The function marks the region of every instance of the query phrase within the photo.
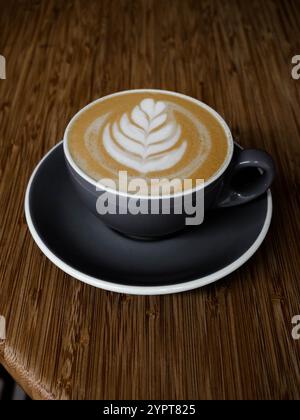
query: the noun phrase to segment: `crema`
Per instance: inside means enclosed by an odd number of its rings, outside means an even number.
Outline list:
[[[208,180],[221,169],[225,162],[229,152],[228,137],[222,121],[207,107],[200,102],[192,100],[182,95],[171,94],[158,91],[130,91],[103,98],[84,108],[73,120],[69,126],[67,134],[68,146],[71,156],[79,168],[96,181],[107,178],[117,181],[120,171],[127,171],[129,179],[141,177],[150,183],[152,179],[190,179],[194,182],[198,179]]]

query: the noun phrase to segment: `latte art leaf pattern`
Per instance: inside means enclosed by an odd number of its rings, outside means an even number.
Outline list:
[[[182,179],[192,178],[194,173],[204,165],[211,152],[212,144],[211,134],[207,126],[197,114],[197,109],[193,112],[182,104],[175,101],[171,97],[159,98],[140,97],[138,101],[132,101],[132,96],[130,95],[131,106],[129,108],[125,96],[121,107],[122,111],[114,112],[114,106],[104,107],[84,125],[83,136],[84,150],[82,155],[77,154],[76,158],[79,166],[96,180],[107,178],[118,181],[120,168],[128,171],[128,179],[134,179],[137,171],[149,184],[153,178]],[[200,171],[200,178],[204,175]]]
[[[166,170],[174,166],[182,159],[187,147],[187,142],[184,140],[179,144],[182,131],[172,112],[163,101],[156,101],[147,98],[142,100],[139,105],[135,106],[129,117],[126,113],[121,116],[120,120],[115,122],[106,124],[103,131],[103,144],[108,154],[119,163],[142,173]]]

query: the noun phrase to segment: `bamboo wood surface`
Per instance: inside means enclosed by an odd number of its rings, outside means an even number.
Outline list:
[[[300,82],[291,78],[291,58],[300,52],[300,0],[275,1],[212,0],[76,1],[0,1],[0,52],[7,60],[7,80],[0,80],[0,213],[1,217],[0,314],[7,318],[7,337],[0,345],[0,361],[32,398],[55,399],[223,399],[258,398],[295,399],[300,397],[300,342],[292,339],[292,317],[300,313],[300,224],[299,220],[300,200]],[[271,228],[266,240],[254,257],[236,272],[218,283],[192,292],[169,296],[137,297],[111,293],[84,285],[60,271],[37,248],[26,226],[23,208],[24,193],[30,174],[43,155],[62,138],[67,123],[74,113],[90,101],[114,91],[141,87],[175,90],[203,100],[224,116],[237,140],[245,147],[260,147],[271,153],[276,161],[278,174],[273,188],[274,212]]]

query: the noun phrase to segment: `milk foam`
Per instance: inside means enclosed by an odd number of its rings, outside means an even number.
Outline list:
[[[165,103],[160,101],[156,102],[152,99],[145,99],[131,111],[131,121],[126,113],[122,115],[121,120],[111,124],[109,123],[105,126],[103,134],[103,143],[106,150],[109,155],[118,162],[142,173],[162,171],[170,168],[176,165],[182,158],[185,152],[188,142],[184,141],[178,146],[174,150],[173,146],[177,144],[181,135],[181,128],[170,111],[169,114]]]
[[[156,101],[151,98],[145,98],[128,113],[124,113],[117,119],[113,120],[111,111],[95,120],[86,128],[84,135],[85,144],[92,157],[116,175],[116,170],[112,168],[101,154],[98,145],[99,138],[109,156],[117,163],[143,174],[146,179],[148,173],[153,172],[158,173],[167,169],[172,170],[184,157],[188,144],[188,139],[183,138],[181,125],[176,121],[175,112],[184,114],[197,129],[199,136],[199,145],[194,157],[189,164],[182,167],[178,166],[171,177],[188,177],[207,158],[211,145],[210,134],[204,125],[190,112],[180,105],[167,101]]]

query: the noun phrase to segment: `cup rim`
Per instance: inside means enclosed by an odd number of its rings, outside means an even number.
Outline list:
[[[98,190],[100,189],[113,194],[129,198],[142,199],[166,199],[182,197],[196,192],[207,187],[218,179],[224,173],[232,159],[234,146],[232,134],[227,124],[221,115],[207,104],[199,100],[184,94],[172,91],[157,89],[152,89],[147,88],[143,89],[132,89],[115,92],[104,96],[91,102],[77,112],[70,120],[64,132],[63,143],[64,154],[68,162],[74,171],[87,182],[92,185]],[[173,194],[159,195],[141,195],[115,190],[100,183],[84,172],[74,161],[69,150],[68,143],[68,135],[71,127],[80,115],[96,104],[113,97],[133,93],[148,93],[146,92],[167,94],[171,96],[179,97],[194,103],[206,110],[221,124],[226,136],[228,147],[226,158],[218,170],[207,180],[196,187]]]

